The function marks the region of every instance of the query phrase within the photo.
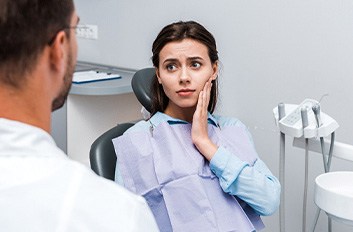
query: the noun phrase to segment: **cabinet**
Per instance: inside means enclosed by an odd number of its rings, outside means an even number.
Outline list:
[[[136,70],[126,69],[115,67],[95,64],[84,62],[78,62],[76,69],[77,71],[90,70],[102,71],[121,74],[122,78],[120,79],[80,84],[72,84],[66,105],[66,115],[67,153],[70,158],[89,166],[89,153],[90,147],[96,138],[106,131],[119,123],[134,121],[141,119],[140,110],[141,106],[133,93],[131,85],[131,80]]]

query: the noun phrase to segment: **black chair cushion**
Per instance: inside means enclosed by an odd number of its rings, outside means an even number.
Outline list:
[[[133,123],[122,123],[124,124],[119,124],[113,128],[107,131],[94,141],[95,142],[91,145],[90,154],[90,165],[93,171],[99,175],[111,180],[114,180],[115,175],[116,159],[116,155],[112,141],[112,139],[122,135],[127,129],[134,125]]]
[[[133,77],[131,82],[132,88],[139,102],[144,106],[147,111],[151,112],[151,95],[150,90],[152,81],[155,75],[155,68],[147,68],[139,70],[135,73]]]

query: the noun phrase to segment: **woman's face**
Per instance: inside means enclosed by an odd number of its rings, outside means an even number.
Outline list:
[[[168,112],[171,116],[176,115],[186,109],[195,110],[199,94],[207,81],[216,79],[218,70],[218,63],[212,64],[208,54],[208,50],[205,45],[195,40],[189,39],[185,39],[181,41],[171,42],[165,45],[160,52],[159,57],[160,62],[156,72],[159,83],[162,84],[165,93],[169,99],[169,102],[165,112]]]

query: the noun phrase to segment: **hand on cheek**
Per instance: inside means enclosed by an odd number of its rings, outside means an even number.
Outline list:
[[[199,94],[199,96],[195,112],[193,116],[192,127],[192,140],[195,145],[200,152],[206,159],[211,160],[217,149],[217,147],[210,139],[208,135],[208,110],[207,110],[210,98],[211,86],[212,88],[211,77],[206,83],[203,89]]]

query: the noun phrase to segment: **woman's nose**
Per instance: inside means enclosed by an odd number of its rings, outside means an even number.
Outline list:
[[[188,68],[182,68],[179,76],[180,82],[180,83],[189,82],[190,82],[190,75],[187,69]]]

